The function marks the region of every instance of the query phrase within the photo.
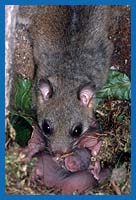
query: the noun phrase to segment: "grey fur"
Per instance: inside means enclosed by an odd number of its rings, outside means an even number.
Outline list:
[[[92,106],[82,106],[80,101],[77,97],[77,92],[86,84],[94,94],[99,89],[103,86],[107,78],[112,52],[112,45],[108,38],[108,29],[110,17],[110,6],[38,6],[20,7],[20,8],[20,16],[18,17],[19,23],[24,23],[27,25],[33,47],[34,61],[36,66],[34,94],[34,105],[35,103],[39,124],[41,125],[44,119],[47,119],[53,129],[53,133],[50,137],[50,141],[53,151],[67,151],[71,146],[73,139],[69,133],[73,126],[81,121],[83,125],[83,133],[90,127],[93,120],[93,114],[94,106],[92,100]],[[42,95],[36,84],[41,78],[49,80],[53,88],[53,96],[46,101],[44,100]]]

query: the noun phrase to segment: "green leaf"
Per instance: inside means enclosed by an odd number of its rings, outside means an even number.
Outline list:
[[[22,110],[24,112],[30,112],[32,107],[32,81],[28,79],[26,79],[20,76],[17,76],[15,80],[15,95],[14,99],[15,109],[18,110]]]
[[[17,75],[15,79],[14,85],[15,89],[14,102],[14,111],[13,109],[10,113],[10,121],[12,125],[15,130],[16,134],[16,138],[15,139],[18,144],[23,147],[27,145],[29,139],[30,139],[32,132],[32,124],[34,120],[34,114],[32,110],[32,80],[23,78],[21,75]]]
[[[18,144],[23,147],[27,145],[32,133],[32,129],[33,130],[31,125],[29,124],[27,120],[26,120],[22,117],[18,115],[10,114],[10,121],[12,125],[15,130],[16,134],[15,140],[17,143]]]
[[[31,115],[29,114],[27,114],[22,111],[13,111],[13,109],[10,113],[11,118],[13,116],[21,116],[19,117],[24,118],[22,119],[27,121],[27,124],[28,122],[31,127],[32,125],[35,120],[35,119],[34,115],[29,116]]]
[[[117,121],[121,122],[121,120],[122,122],[125,117],[125,113],[123,112],[117,116]]]
[[[96,98],[101,99],[109,97],[120,100],[130,100],[131,96],[130,89],[130,81],[127,75],[115,70],[110,70],[109,76],[107,82],[101,90],[97,92],[96,97]],[[100,100],[99,101],[100,103]]]

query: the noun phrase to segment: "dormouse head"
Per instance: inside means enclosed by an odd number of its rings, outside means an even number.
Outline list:
[[[74,143],[79,140],[79,139],[86,131],[90,131],[96,129],[97,125],[93,115],[94,107],[94,100],[95,96],[93,87],[91,87],[90,83],[82,85],[77,84],[76,82],[58,77],[56,78],[45,79],[43,78],[39,79],[37,85],[38,89],[37,96],[37,112],[38,120],[39,124],[42,129],[48,144],[48,148],[51,152],[60,154],[68,152],[71,150]]]

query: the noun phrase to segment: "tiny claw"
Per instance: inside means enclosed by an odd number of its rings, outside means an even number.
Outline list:
[[[99,180],[99,176],[101,169],[100,162],[98,161],[96,161],[93,167],[92,165],[90,166],[91,172],[94,176],[95,179],[98,180]]]
[[[96,156],[99,152],[102,144],[102,141],[99,141],[92,149],[92,156]]]
[[[99,138],[95,137],[89,135],[84,137],[83,137],[80,142],[79,145],[80,148],[89,148],[87,149],[92,150],[94,146],[98,143],[98,139]]]

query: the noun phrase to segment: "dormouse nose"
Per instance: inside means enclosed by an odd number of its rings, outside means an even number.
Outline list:
[[[61,154],[68,153],[70,150],[70,148],[67,143],[59,141],[60,142],[53,142],[51,145],[51,150],[54,154],[58,154],[63,155]]]

